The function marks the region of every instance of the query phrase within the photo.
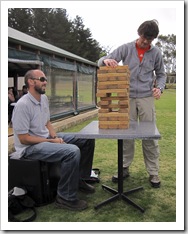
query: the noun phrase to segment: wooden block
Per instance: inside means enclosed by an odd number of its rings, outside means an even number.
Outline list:
[[[123,77],[118,77],[118,81],[130,81],[129,77],[128,79],[126,79]]]
[[[127,105],[125,106],[129,105],[129,99],[125,100],[119,100],[118,104],[121,105]]]
[[[115,73],[115,72],[119,74],[119,73],[123,73],[127,75],[130,75],[130,71],[127,69],[116,69],[115,71],[113,70],[107,70],[106,73]],[[104,72],[103,71],[103,73],[104,73]]]
[[[121,85],[130,84],[130,81],[118,80],[116,81],[99,81],[98,84],[101,85]]]
[[[110,85],[105,85],[101,84],[103,85],[100,84],[96,87],[100,90],[104,90],[109,89],[109,90],[114,89],[129,89],[129,85],[126,84],[122,85],[124,84],[118,85],[119,84],[114,85],[116,84]]]
[[[99,121],[108,121],[106,122],[114,121],[118,121],[125,122],[123,123],[129,122],[129,117],[125,117],[127,116],[123,117],[108,117],[110,118],[101,117],[100,116]]]
[[[124,73],[130,75],[130,73],[129,69],[117,69],[116,72],[119,73]],[[107,71],[110,72],[112,71]]]
[[[123,92],[119,92],[117,93],[118,97],[121,97],[130,96],[128,95],[129,93],[127,90]]]
[[[112,77],[114,76],[110,77],[98,77],[98,82],[109,81],[129,81],[129,79],[125,79],[125,77],[121,76],[123,77],[118,76]]]
[[[127,84],[121,85],[123,84],[117,86],[118,89],[127,89],[128,91],[129,87],[129,84]]]
[[[98,119],[100,122],[103,121],[107,122],[108,120],[108,118],[102,117],[98,117]]]
[[[123,121],[121,122],[127,123],[129,120],[129,113],[121,113],[115,112],[117,113],[113,112],[110,112],[106,113],[98,113],[98,117],[99,121],[103,121],[105,120],[109,122],[107,123],[114,121]]]
[[[111,101],[99,101],[98,103],[99,105],[103,105],[106,106],[111,104]]]
[[[100,121],[100,124],[107,124],[112,126],[117,125],[125,125],[125,122],[123,121]]]
[[[100,114],[99,112],[98,116],[101,117],[129,117],[129,114],[127,113],[111,112],[109,113],[102,113]]]
[[[116,125],[110,126],[112,125],[107,125],[99,124],[99,129],[128,129],[129,127],[129,125]]]
[[[120,105],[116,104],[109,104],[108,107],[110,108],[119,109],[120,107]],[[102,106],[102,105],[101,104],[101,106]],[[125,106],[124,105],[124,107],[125,107]]]
[[[117,121],[113,121],[110,123],[104,121],[100,121],[102,122],[98,122],[100,123],[98,124],[100,129],[125,129],[129,128],[129,123],[125,123]]]
[[[128,96],[124,97],[112,96],[110,97],[101,97],[101,100],[107,101],[108,100],[112,100],[110,101],[117,100],[124,101],[125,100],[129,100],[129,97]]]
[[[114,72],[122,70],[129,70],[129,69],[128,65],[124,65],[122,66],[111,67],[107,66],[101,66],[98,71],[114,71]]]
[[[106,94],[109,93],[118,93],[119,94],[120,93],[125,95],[125,96],[128,94],[127,90],[123,89],[105,89],[103,90],[99,90],[98,89],[97,94],[106,93]]]
[[[109,95],[107,93],[101,92],[97,92],[96,95],[96,97],[107,97]]]
[[[110,108],[101,108],[103,109],[99,109],[98,112],[99,113],[108,113],[112,111],[112,109]]]
[[[96,96],[101,98],[105,98],[109,97],[109,94],[113,95],[110,97],[124,98],[128,99],[129,97],[129,93],[123,92],[122,91],[119,93],[106,93],[107,90],[103,91],[102,89],[101,91],[97,92]],[[115,95],[117,96],[112,96]]]
[[[130,112],[130,108],[129,107],[127,108],[121,108],[117,111],[120,113],[129,113]]]
[[[126,80],[129,80],[129,75],[124,73],[103,73],[101,74],[97,74],[97,77],[100,78],[106,78],[117,77],[117,81],[119,77],[123,77],[125,81]]]

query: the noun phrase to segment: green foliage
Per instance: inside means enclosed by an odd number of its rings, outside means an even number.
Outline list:
[[[22,32],[30,32],[32,29],[32,25],[31,23],[32,19],[31,10],[30,8],[24,9],[26,8],[9,8],[8,11],[8,23],[9,27],[11,27],[15,29],[20,30]]]
[[[97,139],[93,167],[101,169],[100,179],[101,177],[101,182],[94,185],[96,189],[96,193],[91,195],[84,195],[83,193],[79,193],[79,197],[86,200],[88,202],[89,208],[81,212],[77,212],[59,209],[55,208],[54,203],[41,207],[37,207],[38,214],[36,222],[176,222],[176,95],[175,90],[167,89],[169,90],[165,90],[160,100],[156,100],[155,105],[156,103],[157,126],[162,138],[159,142],[160,148],[160,169],[159,173],[161,181],[161,188],[155,189],[151,187],[148,181],[148,175],[146,171],[143,159],[141,144],[141,141],[136,141],[135,157],[130,169],[130,176],[124,182],[124,191],[140,186],[144,186],[144,189],[128,196],[146,210],[143,214],[141,212],[122,200],[109,204],[97,210],[93,209],[95,205],[108,198],[112,195],[107,192],[102,190],[101,185],[105,184],[116,189],[118,185],[111,182],[111,178],[117,171],[117,144],[116,140],[106,139]],[[75,132],[79,131],[93,120],[89,120],[65,131],[69,132]]]
[[[8,26],[39,39],[58,47],[73,53],[91,61],[95,62],[100,58],[101,53],[105,53],[105,49],[101,47],[99,43],[93,38],[90,29],[85,27],[83,20],[80,16],[76,16],[75,20],[69,20],[68,15],[66,9],[60,8],[9,8],[9,13]]]
[[[162,35],[160,35],[158,36],[158,40],[156,44],[160,49],[163,55],[164,61],[165,69],[167,73],[175,73],[176,71],[176,36],[174,34],[166,36]]]

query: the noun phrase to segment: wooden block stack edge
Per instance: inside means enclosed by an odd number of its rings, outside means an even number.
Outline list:
[[[100,108],[98,112],[99,128],[104,129],[124,129],[129,128],[129,96],[130,74],[129,68],[126,64],[125,66],[117,66],[113,68],[111,67],[104,66],[99,69],[97,73],[98,82],[97,83],[97,95],[100,99],[98,105]]]

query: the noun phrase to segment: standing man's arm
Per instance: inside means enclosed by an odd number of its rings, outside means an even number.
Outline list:
[[[159,99],[165,87],[166,81],[166,75],[164,67],[164,63],[163,58],[161,53],[160,51],[156,62],[155,68],[156,80],[156,86],[157,87],[153,88],[153,94],[154,98]]]
[[[120,46],[111,53],[110,54],[99,59],[98,64],[99,68],[101,66],[109,66],[114,67],[119,65],[117,64],[121,61],[122,61],[123,56],[126,56],[126,45],[122,45]]]

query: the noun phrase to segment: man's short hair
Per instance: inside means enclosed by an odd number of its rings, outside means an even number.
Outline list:
[[[158,21],[156,20],[149,20],[151,21],[146,21],[142,23],[139,27],[137,31],[139,36],[142,36],[147,39],[152,39],[157,38],[158,34],[159,34]]]

